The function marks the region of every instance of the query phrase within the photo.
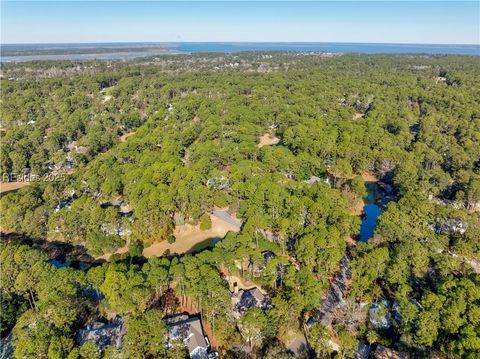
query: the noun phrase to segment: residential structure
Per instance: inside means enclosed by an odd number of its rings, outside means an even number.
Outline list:
[[[256,287],[248,290],[240,290],[237,292],[232,294],[232,301],[233,309],[232,313],[235,318],[238,318],[249,309],[255,307],[265,310],[269,309],[270,307],[269,299]]]
[[[198,317],[190,317],[187,315],[176,315],[176,316],[164,319],[169,329],[169,345],[174,341],[182,341],[187,346],[191,359],[204,359],[208,358],[208,352],[210,345],[206,336],[204,335],[201,322]]]
[[[79,330],[77,338],[77,342],[79,346],[83,345],[89,341],[93,341],[99,351],[105,350],[108,346],[113,345],[118,349],[122,347],[122,339],[125,332],[125,319],[117,317],[110,322],[104,323],[106,322],[97,321]]]

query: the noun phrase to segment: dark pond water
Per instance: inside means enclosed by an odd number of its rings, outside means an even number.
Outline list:
[[[381,189],[377,183],[373,182],[366,182],[366,187],[368,192],[367,196],[365,200],[364,213],[362,218],[362,222],[360,228],[359,241],[365,242],[372,238],[377,225],[378,219],[382,212],[382,209],[378,202],[381,200]]]
[[[84,262],[80,261],[70,261],[58,258],[54,258],[54,259],[49,260],[49,263],[53,265],[57,268],[61,268],[70,267],[77,270],[82,270],[87,269],[89,268],[91,264],[89,263]]]
[[[57,268],[62,268],[70,266],[70,263],[68,261],[64,261],[59,259],[53,259],[49,261],[52,264]]]
[[[186,253],[189,254],[194,254],[202,251],[208,249],[213,249],[217,243],[223,240],[223,238],[217,237],[212,237],[214,238],[209,238],[197,244]]]
[[[369,239],[373,237],[377,224],[377,220],[382,212],[379,206],[375,204],[366,204],[364,208],[364,217],[361,224],[359,237],[360,241],[365,242]]]

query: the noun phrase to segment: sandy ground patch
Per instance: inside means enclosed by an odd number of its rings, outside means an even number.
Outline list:
[[[259,286],[254,283],[244,279],[238,276],[230,274],[228,278],[229,285],[233,288],[233,284],[236,283],[239,289],[248,290],[256,287],[257,288],[264,294],[268,294],[267,293],[263,288]]]
[[[286,347],[294,353],[295,357],[300,357],[308,351],[308,345],[306,341],[305,335],[297,330],[291,329],[281,336],[281,340],[285,345]]]
[[[363,212],[363,207],[364,209],[365,204],[363,200],[359,200],[354,203],[353,207],[350,208],[350,213],[355,216],[361,216]]]
[[[355,113],[353,116],[353,118],[354,120],[362,118],[366,115],[362,113]]]
[[[108,102],[109,100],[113,98],[113,96],[109,95],[104,95],[103,102],[104,103]]]
[[[345,240],[348,246],[356,247],[357,243],[358,245],[358,240],[355,239],[351,236],[347,236],[346,235]]]
[[[182,254],[187,253],[197,245],[211,238],[222,238],[230,231],[238,232],[239,228],[220,219],[210,214],[210,216],[212,223],[211,229],[204,231],[200,230],[199,225],[192,226],[188,224],[177,226],[176,227],[173,234],[176,239],[175,243],[169,244],[167,241],[157,242],[150,246],[144,249],[143,253],[144,257],[161,256],[168,252],[168,254]]]
[[[362,179],[366,182],[379,182],[379,178],[374,175],[373,173],[369,172],[364,172],[360,174],[355,174],[349,177],[345,176],[342,176],[337,173],[333,172],[331,168],[327,168],[327,173],[334,177],[346,179],[352,179],[357,176],[360,175]]]
[[[235,282],[237,285],[238,289],[248,290],[256,287],[265,295],[268,293],[263,288],[256,284],[245,279],[239,274],[230,272],[224,266],[220,266],[219,270],[222,275],[227,282],[229,286],[230,291],[233,292]]]
[[[366,182],[377,182],[379,181],[378,177],[376,177],[373,173],[369,172],[363,172],[361,175],[362,179]]]
[[[233,293],[234,283],[238,284],[237,285],[238,289],[248,290],[253,288],[256,287],[264,294],[266,294],[266,291],[265,291],[254,283],[247,280],[235,274],[229,273],[226,271],[222,271],[222,273],[227,281],[230,289]]]
[[[6,182],[0,181],[0,193],[4,193],[28,186],[32,183],[27,181],[18,182],[20,181],[10,182]]]
[[[259,139],[258,149],[259,148],[269,145],[275,145],[279,143],[280,139],[276,137],[275,136],[275,135],[270,132],[265,133],[267,134],[262,135]]]
[[[125,133],[119,138],[120,142],[125,142],[129,137],[134,135],[137,132],[129,132]]]

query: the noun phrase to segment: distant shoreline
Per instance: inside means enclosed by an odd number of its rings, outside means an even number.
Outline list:
[[[21,47],[9,48],[4,45],[2,48],[2,56],[21,56],[56,55],[77,54],[82,55],[114,53],[123,53],[127,54],[132,53],[150,53],[154,54],[161,53],[170,53],[173,51],[168,49],[159,47],[151,47],[147,46],[143,47],[107,47],[103,46],[97,47],[44,47],[31,47],[33,48]]]
[[[204,53],[222,53],[227,54],[245,52],[286,52],[309,53],[346,53],[369,54],[456,55],[467,55],[480,56],[480,45],[470,44],[416,44],[372,43],[331,43],[309,42],[173,42],[171,43],[95,43],[59,44],[4,44],[0,45],[1,55],[0,62],[18,62],[40,60],[104,60],[127,59],[161,55],[170,55]]]

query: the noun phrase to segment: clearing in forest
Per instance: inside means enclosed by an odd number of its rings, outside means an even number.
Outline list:
[[[240,228],[213,215],[210,215],[212,225],[210,229],[202,231],[198,225],[185,224],[176,226],[173,234],[176,240],[175,242],[171,244],[166,241],[157,242],[150,246],[144,249],[143,254],[145,257],[162,256],[166,253],[171,254],[183,254],[187,253],[193,249],[198,245],[212,238],[222,238],[230,231],[238,232]]]
[[[361,175],[362,179],[366,182],[379,182],[379,178],[377,176],[370,172],[362,172]]]
[[[0,181],[0,193],[5,193],[7,192],[16,190],[30,185],[32,183],[28,181],[22,181],[6,182]]]
[[[274,131],[270,131],[264,134],[265,135],[260,136],[259,141],[258,148],[269,145],[275,145],[279,143],[280,139],[276,137],[275,138],[275,133]]]
[[[233,293],[235,289],[234,288],[234,283],[238,289],[247,290],[254,288],[258,288],[262,294],[267,294],[267,292],[262,288],[254,283],[247,280],[240,276],[230,272],[223,267],[220,270],[222,274],[227,281],[228,282],[230,291]]]
[[[350,213],[354,216],[360,216],[364,213],[363,212],[365,204],[363,200],[361,199],[359,199],[354,202],[350,208]]]
[[[335,173],[332,169],[327,167],[326,172],[331,176],[338,178],[348,179],[352,179],[357,176],[359,175],[366,182],[379,182],[379,179],[374,173],[366,171],[359,174],[355,174],[350,176],[345,176],[338,173]]]

